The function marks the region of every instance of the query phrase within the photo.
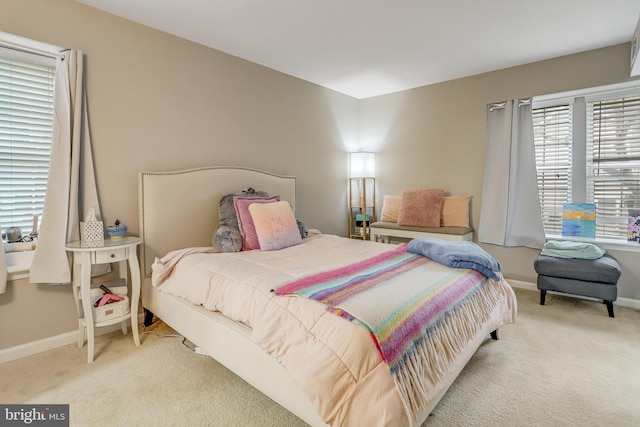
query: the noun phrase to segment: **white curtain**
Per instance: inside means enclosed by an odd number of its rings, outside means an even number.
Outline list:
[[[522,246],[541,249],[545,241],[537,183],[534,148],[531,99],[526,100],[513,100],[487,106],[487,146],[480,223],[478,233],[478,241],[503,246]]]
[[[79,223],[82,216],[89,208],[94,207],[98,215],[100,211],[94,171],[84,84],[83,55],[81,51],[69,50],[64,52],[63,58],[58,59],[55,79],[53,136],[49,176],[38,240],[30,271],[30,283],[62,284],[71,282],[71,270],[65,246],[66,242],[79,239]]]
[[[5,293],[6,289],[7,279],[7,274],[6,263],[4,249],[0,238],[0,294]]]

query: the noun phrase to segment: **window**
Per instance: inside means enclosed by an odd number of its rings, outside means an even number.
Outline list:
[[[640,209],[640,88],[637,82],[635,87],[606,90],[599,89],[562,98],[534,100],[533,119],[537,174],[544,225],[546,234],[561,234],[563,203],[596,203],[596,237],[601,238],[627,239],[628,209]]]
[[[47,184],[52,136],[55,60],[37,55],[21,53],[0,47],[0,224],[3,232],[10,226],[19,226],[25,235],[31,232],[34,222],[34,215],[41,215]]]
[[[635,96],[588,102],[587,107],[588,130],[587,147],[587,191],[592,198],[588,200],[597,205],[596,219],[596,229],[598,234],[605,236],[626,236],[629,209],[640,209],[640,93]]]
[[[536,161],[537,177],[544,227],[547,234],[561,234],[562,210],[563,204],[569,202],[571,186],[571,104],[561,104],[533,109],[534,142]]]

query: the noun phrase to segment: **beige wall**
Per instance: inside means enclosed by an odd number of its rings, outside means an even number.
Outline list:
[[[347,148],[356,138],[358,101],[352,98],[266,68],[113,16],[70,0],[0,0],[0,31],[83,51],[86,61],[88,102],[96,170],[103,214],[107,223],[119,218],[134,233],[138,232],[137,173],[147,170],[169,170],[212,165],[241,165],[297,177],[297,216],[309,226],[334,234],[347,234],[346,188]],[[25,279],[9,284],[9,291],[0,297],[0,349],[74,330],[78,325],[70,285],[53,288],[28,284]]]
[[[478,226],[485,146],[485,105],[491,102],[624,81],[628,75],[628,44],[359,101],[289,76],[110,15],[69,0],[0,0],[0,30],[57,45],[81,50],[85,53],[90,117],[97,177],[104,219],[109,223],[118,218],[137,233],[137,174],[144,170],[167,170],[212,165],[242,165],[298,177],[297,216],[309,226],[327,233],[346,235],[347,223],[346,196],[347,152],[360,147],[377,151],[378,195],[397,194],[409,186],[443,187],[453,194],[473,194],[473,225]],[[51,287],[31,285],[22,280],[9,284],[8,292],[0,297],[0,349],[76,330],[77,322],[70,285]],[[535,250],[491,247],[486,248],[504,264],[506,274],[516,279],[535,281],[532,265]],[[639,299],[638,280],[640,273],[625,268],[624,296]],[[620,254],[630,262],[632,257]]]
[[[107,223],[119,219],[128,225],[131,232],[137,232],[137,173],[146,170],[166,170],[212,165],[242,165],[299,177],[298,216],[311,226],[337,233],[347,231],[343,219],[335,215],[335,207],[343,201],[325,188],[343,188],[346,163],[344,139],[355,136],[358,102],[354,99],[266,68],[119,18],[70,0],[11,0],[2,2],[0,30],[61,46],[82,50],[85,55],[89,112],[96,170],[103,214]]]
[[[415,187],[443,188],[451,194],[472,194],[472,225],[477,228],[479,224],[486,142],[486,105],[490,103],[629,81],[629,43],[607,48],[483,74],[365,100],[360,105],[361,139],[379,153],[376,158],[378,194],[380,199],[386,194],[400,194],[404,188]],[[525,248],[507,248],[489,245],[482,246],[503,263],[505,277],[535,283],[536,277],[532,262],[539,251]],[[622,263],[623,275],[618,287],[619,297],[640,299],[640,266],[632,260],[638,255],[626,252],[610,251]]]

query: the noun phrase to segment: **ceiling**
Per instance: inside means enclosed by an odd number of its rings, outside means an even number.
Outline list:
[[[360,99],[380,95],[630,41],[640,16],[640,0],[630,0],[332,0],[75,0],[121,17],[201,44]]]

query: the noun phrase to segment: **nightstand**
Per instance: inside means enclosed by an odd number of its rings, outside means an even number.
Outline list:
[[[118,240],[106,239],[102,241],[76,241],[68,242],[65,246],[66,250],[73,253],[73,288],[79,319],[79,332],[78,347],[80,348],[84,345],[85,331],[86,331],[88,347],[87,362],[92,364],[94,355],[94,344],[95,328],[121,323],[123,334],[127,334],[127,319],[131,321],[133,338],[136,346],[140,345],[137,316],[140,293],[140,270],[135,247],[141,243],[140,237],[126,236]],[[120,278],[127,279],[127,271],[129,271],[131,279],[131,291],[130,306],[124,313],[99,322],[94,322],[94,313],[91,301],[91,266],[98,264],[110,264],[117,263]]]

